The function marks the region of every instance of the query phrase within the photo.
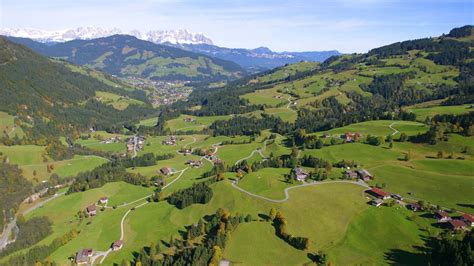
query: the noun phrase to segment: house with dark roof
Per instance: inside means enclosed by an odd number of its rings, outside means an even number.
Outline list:
[[[300,167],[297,167],[292,169],[291,174],[294,179],[301,182],[305,181],[305,180],[308,176],[308,174],[304,169]]]
[[[407,204],[406,207],[411,210],[415,212],[420,211],[422,209],[420,204],[418,203],[409,203],[411,204]]]
[[[93,250],[89,248],[79,250],[76,254],[75,261],[77,265],[88,264],[89,262],[89,258],[92,257],[93,253]]]
[[[368,181],[373,179],[373,176],[365,169],[361,169],[356,171],[357,175],[361,180]]]
[[[454,231],[464,230],[466,228],[466,224],[461,220],[455,219],[451,219],[453,220],[449,220],[448,223],[449,228]]]
[[[87,206],[86,210],[87,214],[91,216],[95,216],[96,214],[96,205],[94,204]]]
[[[348,178],[352,179],[356,179],[358,176],[357,172],[353,171],[347,170],[344,172],[344,175]]]
[[[390,198],[390,193],[384,191],[384,190],[375,187],[365,192],[375,197],[380,199],[385,200]]]
[[[474,227],[474,216],[470,214],[466,213],[461,216],[463,217],[461,217],[464,222],[468,225],[472,227]]]
[[[160,172],[165,175],[171,175],[172,173],[172,169],[169,167],[164,167],[160,169]]]
[[[123,240],[118,240],[114,242],[113,241],[112,247],[111,247],[113,251],[117,251],[120,250],[123,246]]]
[[[99,203],[102,204],[107,204],[108,202],[108,197],[102,197],[99,199]]]
[[[443,223],[447,222],[452,219],[447,212],[446,212],[442,210],[439,210],[434,213],[435,218],[437,219],[439,223]]]
[[[381,199],[378,198],[373,200],[369,203],[372,205],[378,207],[380,206],[385,202]]]

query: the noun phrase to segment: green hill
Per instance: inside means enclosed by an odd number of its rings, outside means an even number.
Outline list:
[[[39,53],[46,56],[64,59],[74,63],[119,76],[136,76],[155,80],[204,81],[213,81],[235,79],[243,76],[246,72],[240,66],[232,62],[167,46],[155,44],[151,42],[140,40],[134,37],[125,35],[115,35],[109,37],[87,40],[76,40],[52,45],[45,45],[25,38],[10,38],[11,40],[25,45]]]
[[[83,130],[90,127],[105,128],[110,128],[118,123],[122,123],[127,120],[138,118],[151,110],[151,106],[145,103],[147,94],[143,91],[133,90],[115,80],[97,72],[90,72],[77,66],[72,66],[63,62],[58,62],[44,57],[21,45],[16,44],[4,38],[0,38],[0,92],[0,110],[16,116],[23,122],[34,126],[27,129],[39,132],[57,133],[66,131],[69,124],[74,125],[76,130]],[[96,92],[105,92],[128,99],[127,108],[120,112],[110,104],[102,103],[96,99]]]

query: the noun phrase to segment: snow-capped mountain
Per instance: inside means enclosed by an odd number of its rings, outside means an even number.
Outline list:
[[[135,30],[128,32],[123,31],[117,28],[110,29],[106,29],[98,27],[79,27],[75,29],[70,29],[53,31],[32,29],[31,28],[21,29],[12,29],[8,28],[0,29],[0,35],[27,38],[42,42],[64,42],[77,39],[93,39],[102,37],[106,37],[117,34],[122,34],[131,35],[143,40],[150,41],[156,43],[187,44],[204,44],[213,45],[212,40],[207,37],[202,33],[193,33],[183,29],[181,30],[154,30],[146,32],[142,32]]]

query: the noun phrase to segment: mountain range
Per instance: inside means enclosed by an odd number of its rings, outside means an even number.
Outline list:
[[[164,45],[175,47],[189,51],[203,54],[213,57],[235,62],[244,68],[249,72],[254,73],[271,69],[282,65],[304,61],[312,61],[321,62],[334,55],[342,54],[335,50],[325,51],[291,52],[275,52],[266,47],[261,47],[253,49],[237,48],[228,48],[215,45],[211,39],[201,33],[194,33],[187,30],[155,30],[144,32],[137,30],[128,31],[123,31],[117,28],[110,29],[106,29],[98,27],[80,27],[75,29],[52,31],[29,29],[0,29],[0,35],[15,37],[26,38],[42,43],[53,44],[77,40],[88,40],[120,34],[133,36],[138,39]]]
[[[113,75],[125,77],[130,76],[155,80],[178,81],[218,81],[239,78],[246,74],[245,70],[236,63],[173,47],[142,40],[129,35],[114,35],[95,39],[75,40],[52,44],[46,44],[25,38],[8,37],[12,41],[26,46],[42,55],[66,60],[75,64],[106,72]]]
[[[119,34],[122,35],[129,35],[137,37],[139,39],[149,41],[160,44],[162,43],[179,44],[204,44],[213,45],[212,41],[202,33],[192,33],[185,29],[175,30],[153,30],[145,32],[142,32],[138,30],[127,31],[123,31],[117,28],[107,29],[99,27],[79,27],[75,29],[70,29],[53,31],[32,29],[27,28],[23,29],[9,29],[11,28],[0,29],[0,35],[33,39],[33,40],[46,43],[65,42],[73,40],[85,40],[111,36]]]

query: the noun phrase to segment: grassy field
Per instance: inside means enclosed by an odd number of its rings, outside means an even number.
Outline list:
[[[264,105],[268,106],[269,107],[273,107],[287,103],[288,103],[287,99],[289,96],[284,94],[278,93],[276,90],[272,89],[267,89],[265,90],[258,90],[252,93],[250,93],[246,94],[240,97],[243,99],[247,99],[251,104]]]
[[[52,173],[56,173],[61,177],[69,177],[74,176],[81,172],[91,170],[104,163],[107,162],[107,159],[101,157],[95,156],[81,156],[77,155],[73,158],[68,160],[58,161],[36,164],[23,165],[20,167],[23,171],[24,176],[29,179],[37,179],[38,181],[47,180]],[[48,165],[52,165],[54,169],[48,174],[47,167]],[[36,176],[32,173],[36,170]]]
[[[9,136],[9,137],[13,137],[16,135],[20,138],[24,136],[24,133],[21,127],[15,126],[14,119],[14,117],[4,112],[0,112],[0,134],[4,135],[5,134]]]
[[[380,265],[384,264],[419,265],[424,265],[428,263],[420,250],[425,245],[424,238],[428,233],[421,228],[429,227],[429,223],[428,219],[417,217],[413,218],[413,213],[403,208],[397,206],[393,207],[368,208],[355,218],[348,228],[345,237],[334,247],[328,250],[329,256],[329,260],[332,264],[339,265]]]
[[[6,146],[0,145],[0,152],[2,152],[4,156],[8,157],[10,163],[14,164],[23,165],[38,164],[43,163],[45,154],[45,146],[29,145],[24,145]]]
[[[239,187],[256,194],[275,199],[281,199],[285,197],[283,190],[291,185],[285,182],[284,175],[289,174],[291,170],[288,168],[265,168],[247,175],[238,183]]]
[[[144,103],[135,99],[108,92],[97,91],[96,94],[96,98],[100,100],[101,102],[105,104],[112,105],[115,109],[119,110],[123,110],[127,108],[130,105],[140,105],[144,104]]]
[[[270,223],[255,222],[242,224],[233,232],[230,240],[226,247],[224,254],[224,259],[231,261],[233,265],[275,265],[276,262],[280,265],[301,265],[309,261],[306,255],[306,252],[295,249],[279,238],[275,234],[275,230]]]
[[[419,121],[423,121],[428,117],[432,117],[438,114],[452,114],[456,115],[471,112],[469,111],[474,111],[471,107],[471,105],[456,105],[454,106],[437,106],[422,108],[424,107],[407,107],[406,110],[414,113]]]
[[[214,121],[221,120],[227,120],[231,118],[230,116],[202,116],[204,117],[185,115],[181,115],[177,118],[173,119],[166,122],[166,127],[173,131],[196,131],[201,130],[211,125]],[[194,119],[194,122],[185,121],[185,118],[189,118]]]
[[[347,126],[323,132],[331,135],[339,135],[343,134],[347,132],[356,132],[360,133],[364,136],[371,135],[384,136],[391,135],[396,132],[388,126],[392,125],[392,127],[400,132],[392,136],[397,137],[403,132],[409,135],[415,135],[419,133],[423,133],[427,131],[428,127],[422,123],[407,121],[378,120],[374,121],[369,121],[358,123],[352,124]],[[317,133],[318,135],[323,134],[322,133]]]

